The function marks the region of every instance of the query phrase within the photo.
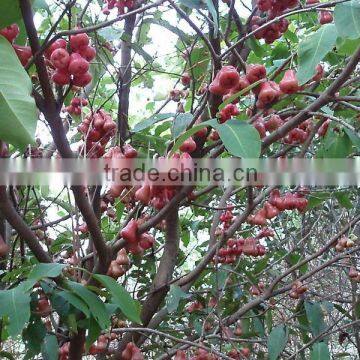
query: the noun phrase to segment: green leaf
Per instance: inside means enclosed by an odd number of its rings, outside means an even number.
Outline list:
[[[155,18],[148,18],[143,20],[143,24],[146,23],[154,24],[159,25],[163,27],[177,35],[183,42],[187,43],[188,41],[189,35],[187,34],[178,27],[171,25],[169,22],[162,18],[157,18],[153,17]]]
[[[122,38],[123,31],[115,28],[113,27],[104,27],[106,28],[99,29],[97,32],[97,34],[103,37],[108,41],[113,41],[118,40],[121,38]]]
[[[145,51],[143,47],[136,43],[132,43],[131,46],[132,49],[141,56],[142,56],[147,63],[150,64],[154,61],[153,57]]]
[[[307,209],[309,210],[314,208],[320,205],[331,196],[330,195],[329,193],[315,193],[314,195],[310,195],[308,199],[308,204]]]
[[[246,158],[258,158],[261,150],[261,144],[260,137],[256,129],[251,125],[236,119],[232,119],[221,125],[216,119],[211,119],[193,127],[178,137],[171,151],[170,155],[174,154],[179,148],[183,142],[205,126],[210,126],[216,129],[229,153],[235,156]]]
[[[263,323],[263,317],[262,315],[259,319],[259,314],[253,312],[254,315],[253,320],[253,326],[255,331],[258,336],[263,337],[265,336],[265,331]]]
[[[179,0],[180,3],[185,6],[191,8],[198,9],[202,7],[202,3],[201,0]]]
[[[122,286],[109,276],[96,274],[93,277],[104,285],[112,295],[114,303],[118,306],[124,315],[130,320],[139,324],[141,324],[140,313],[140,309],[137,303]]]
[[[291,252],[287,257],[287,259],[291,265],[292,266],[296,265],[298,263],[302,260],[303,260],[303,256],[295,252]],[[308,270],[308,266],[307,264],[303,264],[299,269],[301,273],[301,274],[305,274]]]
[[[118,201],[116,205],[116,216],[118,221],[120,222],[125,208],[125,204],[123,202],[119,201]]]
[[[84,301],[80,298],[72,293],[64,290],[56,294],[64,299],[64,300],[79,310],[88,317],[90,317],[90,312],[88,307]]]
[[[69,202],[63,201],[51,196],[50,197],[46,197],[45,200],[49,201],[53,203],[54,203],[60,207],[62,207],[67,213],[72,214],[74,213],[75,209],[76,208],[73,208]]]
[[[334,304],[334,308],[340,312],[344,315],[345,315],[351,322],[352,318],[348,311],[343,308],[343,307],[338,304]]]
[[[44,278],[54,278],[59,276],[62,272],[62,271],[66,266],[65,264],[53,263],[48,264],[44,263],[39,263],[38,265],[37,263],[28,276],[28,279],[30,279],[38,281]]]
[[[311,352],[311,360],[330,360],[330,354],[327,343],[322,342],[318,342],[313,345]]]
[[[353,0],[351,1],[335,5],[334,14],[335,25],[339,35],[343,37],[352,39],[356,39],[360,37],[360,4],[359,0]]]
[[[50,16],[52,15],[49,7],[45,0],[33,0],[33,6],[34,10],[39,10],[41,9],[46,11]]]
[[[266,326],[268,329],[272,329],[273,327],[273,316],[272,311],[270,308],[265,314],[265,322]]]
[[[170,156],[172,156],[179,148],[183,142],[198,131],[202,129],[205,126],[210,126],[215,127],[218,123],[217,119],[212,119],[201,123],[200,125],[196,125],[191,128],[181,135],[178,138],[174,144],[169,155]]]
[[[58,342],[56,336],[51,334],[47,334],[44,339],[43,341],[42,348],[41,352],[44,360],[57,360],[58,358],[59,347]]]
[[[210,55],[207,47],[205,46],[203,47],[196,47],[192,50],[190,55],[191,73],[195,82],[197,83],[198,87],[200,86],[207,74],[206,71],[207,71],[210,60]]]
[[[175,285],[170,285],[170,290],[166,299],[166,306],[169,313],[171,313],[177,310],[180,300],[183,299],[189,298],[191,295],[184,292],[182,290],[179,286]]]
[[[265,257],[258,261],[257,262],[254,268],[254,274],[259,274],[261,272],[268,266],[269,262],[269,259],[266,255]]]
[[[30,295],[27,293],[25,293],[23,287],[19,286],[13,289],[0,291],[0,317],[7,316],[9,321],[7,325],[7,330],[10,336],[14,337],[20,333],[23,329],[25,325],[29,320],[30,316]]]
[[[73,334],[78,334],[78,324],[81,324],[77,321],[76,316],[76,315],[72,313],[71,313],[66,317],[66,321],[65,321],[70,333]]]
[[[218,132],[223,143],[226,148],[230,154],[240,157],[245,158],[259,158],[261,150],[261,142],[259,134],[257,130],[251,125],[239,120],[231,119],[226,122],[222,124],[218,124],[218,123],[214,126]]]
[[[299,324],[299,328],[301,335],[302,340],[305,344],[311,340],[308,334],[310,331],[310,327],[308,319],[306,315],[304,304],[301,300],[296,309],[296,313],[298,314],[296,317]]]
[[[303,41],[299,43],[298,55],[299,61],[299,68],[297,74],[298,81],[303,84],[312,78],[315,73],[315,68],[326,55],[330,51],[332,50],[335,45],[336,41],[338,35],[334,24],[327,24],[322,26],[314,33],[306,37]]]
[[[351,141],[354,147],[359,151],[360,149],[360,138],[358,134],[351,130],[347,128],[344,128],[344,130],[347,135]]]
[[[299,40],[295,32],[293,32],[289,30],[288,30],[284,33],[284,37],[289,40],[293,43],[298,43]]]
[[[11,360],[15,360],[15,359],[11,353],[4,351],[0,351],[0,359],[3,358],[5,358]]]
[[[58,313],[60,317],[69,315],[70,305],[63,297],[58,296],[58,293],[54,292],[56,293],[52,293],[50,297],[50,301],[53,309]]]
[[[229,270],[230,270],[228,265],[224,265],[219,268],[217,272],[213,273],[211,273],[209,282],[212,286],[212,287],[217,289],[219,290],[223,290],[225,286],[227,279],[229,275]]]
[[[334,195],[335,197],[338,201],[341,206],[347,209],[349,209],[353,208],[353,206],[349,198],[345,192],[336,192]]]
[[[337,359],[340,358],[344,358],[349,359],[351,358],[351,354],[348,352],[342,352],[334,354],[334,356],[333,357]]]
[[[89,329],[85,344],[85,350],[88,351],[91,345],[94,343],[101,333],[101,329],[98,324],[93,317],[90,317],[89,322],[88,329]]]
[[[163,114],[156,114],[147,119],[144,120],[138,123],[134,126],[133,132],[135,132],[135,133],[143,130],[159,122],[167,119],[174,116],[176,114],[172,113],[165,113]]]
[[[1,0],[0,10],[0,29],[1,29],[14,23],[19,19],[21,18],[21,13],[18,1],[10,0]]]
[[[118,306],[116,304],[110,303],[105,303],[105,306],[109,316],[111,316],[118,310]]]
[[[136,35],[137,39],[136,43],[140,46],[143,46],[151,42],[151,40],[149,36],[150,27],[151,27],[149,23],[142,23],[138,30],[137,37]],[[131,37],[127,34],[125,32],[124,37],[126,36],[129,38],[125,41],[131,41]]]
[[[283,325],[279,325],[272,329],[271,333],[269,335],[267,345],[268,343],[269,359],[272,360],[276,360],[284,349],[288,340],[288,332],[287,327]]]
[[[189,245],[190,239],[190,233],[189,229],[182,229],[182,235],[181,239],[185,247],[187,247]]]
[[[305,303],[305,307],[306,313],[310,326],[313,336],[317,336],[321,333],[326,329],[326,325],[324,321],[324,313],[323,308],[322,308],[320,303],[313,303],[306,301]]]
[[[218,34],[218,15],[213,2],[212,0],[205,0],[205,2],[210,13],[213,21],[214,23],[214,38],[217,38]]]
[[[34,99],[31,97],[32,87],[31,81],[20,62],[11,45],[4,37],[0,36],[0,131],[0,139],[13,145],[18,148],[23,150],[27,145],[34,142],[35,131],[38,118]]]
[[[193,119],[193,115],[189,113],[179,113],[175,118],[172,125],[171,131],[173,138],[177,138],[182,132],[186,130],[187,126],[190,124]]]
[[[28,351],[34,354],[34,355],[40,353],[42,344],[47,332],[44,324],[39,316],[32,316],[28,325],[23,331],[22,336],[24,342]]]
[[[99,324],[102,329],[106,328],[111,324],[105,307],[103,302],[92,292],[83,286],[77,283],[69,281],[71,282],[68,282],[69,286],[77,296],[79,296],[88,306],[90,310],[91,314],[96,320]]]
[[[348,133],[343,133],[339,134],[335,133],[331,133],[325,140],[325,146],[318,154],[317,152],[318,157],[329,158],[345,158],[352,153],[352,142],[347,134]]]
[[[156,126],[154,134],[155,136],[162,137],[162,134],[166,132],[167,133],[163,135],[167,135],[169,128],[171,131],[172,123],[168,122],[165,122],[161,124],[157,126]]]
[[[360,300],[358,300],[355,304],[354,309],[354,313],[355,311],[356,318],[360,318]]]
[[[260,45],[258,40],[253,36],[250,37],[250,38],[246,40],[246,45],[254,52],[256,56],[260,58],[264,57],[266,53],[263,47],[263,46]]]
[[[196,318],[193,323],[193,326],[195,331],[198,336],[202,336],[201,335],[203,331],[203,325],[202,321],[198,318]]]
[[[273,63],[274,68],[270,68],[267,73],[269,73],[275,70],[285,62],[287,58],[291,55],[289,48],[284,44],[286,43],[278,43],[273,49],[271,53],[271,56]]]
[[[337,48],[337,53],[340,55],[349,56],[347,55],[352,55],[357,49],[360,45],[360,38],[356,39],[349,39],[339,38],[338,37],[336,46]]]

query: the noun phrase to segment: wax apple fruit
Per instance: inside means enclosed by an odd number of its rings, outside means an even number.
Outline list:
[[[30,47],[29,46],[25,46],[15,45],[14,43],[13,47],[22,65],[25,66],[27,65],[32,56],[32,52]]]
[[[55,71],[52,77],[53,82],[60,86],[64,86],[70,83],[71,79],[70,74],[66,71],[68,70],[61,70],[59,69]]]
[[[85,73],[89,70],[89,65],[88,61],[83,58],[80,54],[74,53],[70,55],[68,70],[72,75],[79,76]]]
[[[55,68],[60,69],[67,69],[69,65],[70,61],[70,56],[66,49],[59,48],[59,49],[54,50],[54,51],[51,55],[50,59]]]
[[[127,344],[125,349],[124,350],[121,355],[123,360],[144,360],[144,358],[140,351],[140,349],[133,343],[131,342]]]
[[[124,144],[123,147],[123,152],[125,157],[130,159],[131,158],[135,158],[139,155],[138,154],[137,150],[132,147],[131,144]]]
[[[181,78],[181,82],[184,86],[188,86],[189,85],[191,81],[191,77],[189,73],[184,73]]]
[[[297,80],[295,71],[293,70],[287,70],[284,75],[283,79],[280,81],[279,86],[281,91],[286,94],[291,94],[296,93],[299,89],[299,85]]]
[[[333,17],[331,12],[327,11],[320,11],[318,15],[318,17],[319,23],[323,25],[324,24],[331,23],[333,21]]]
[[[9,247],[5,242],[1,235],[0,236],[0,257],[3,257],[7,255],[9,251]]]
[[[219,112],[220,116],[220,122],[223,123],[230,119],[233,116],[239,115],[239,110],[236,105],[232,104],[228,104]]]
[[[85,59],[89,62],[93,60],[96,56],[96,52],[95,48],[94,48],[90,46],[85,46],[87,47],[83,47],[77,50],[77,54],[78,53]]]
[[[46,317],[50,315],[51,311],[51,307],[49,302],[47,298],[43,297],[38,301],[37,310],[41,317]]]
[[[151,194],[150,185],[145,183],[136,191],[135,195],[135,199],[138,201],[142,202],[144,205],[148,205],[151,199]]]
[[[180,147],[180,151],[190,153],[196,150],[196,144],[192,137],[188,137],[190,138],[186,139]]]
[[[174,356],[174,360],[187,360],[187,357],[185,352],[181,350],[178,350],[176,353],[175,358]]]
[[[13,43],[19,34],[20,32],[20,30],[17,24],[13,24],[9,26],[0,30],[0,35],[4,36],[10,43]]]
[[[73,85],[80,87],[84,87],[89,84],[92,80],[92,75],[88,72],[85,73],[77,76],[74,76],[73,81]]]
[[[230,92],[235,93],[235,88],[239,85],[240,77],[238,72],[235,67],[231,66],[223,66],[217,74],[212,82],[209,87],[209,91],[214,94],[224,96]]]
[[[132,219],[131,219],[127,225],[125,226],[121,232],[121,236],[128,242],[131,243],[135,243],[137,240],[137,232],[138,226],[136,220]]]
[[[87,34],[85,33],[79,33],[81,34],[72,35],[70,38],[70,46],[73,51],[76,51],[89,45],[89,38]]]
[[[266,69],[264,65],[258,64],[251,64],[246,67],[246,77],[250,84],[257,82],[257,81],[266,77]]]
[[[270,104],[274,102],[279,97],[280,93],[278,86],[275,82],[271,81],[263,82],[260,86],[260,91],[258,97],[261,102],[266,105],[266,104]]]
[[[253,123],[253,125],[256,129],[258,132],[260,136],[260,138],[264,138],[266,135],[266,129],[264,123],[260,118]]]
[[[315,69],[316,71],[316,72],[312,79],[314,81],[320,81],[322,79],[324,72],[324,70],[321,64],[318,64]]]
[[[89,72],[89,62],[95,58],[97,50],[89,45],[89,39],[88,35],[84,33],[78,34],[70,37],[70,42],[71,54],[67,51],[68,43],[63,39],[56,40],[45,52],[46,57],[50,60],[52,67],[55,67],[56,71],[52,74],[52,79],[54,83],[60,86],[70,85],[71,84],[78,87],[84,87],[92,81],[92,76]],[[70,111],[80,116],[81,111],[77,110]]]
[[[264,123],[266,131],[273,132],[284,124],[284,122],[280,117],[279,115],[273,114],[275,115],[271,115],[271,117]]]
[[[232,66],[225,66],[219,71],[218,76],[219,85],[223,88],[226,89],[230,89],[236,87],[240,79],[240,76],[237,70]]]

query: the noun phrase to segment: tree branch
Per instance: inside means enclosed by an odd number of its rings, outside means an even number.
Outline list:
[[[131,45],[132,39],[135,23],[136,18],[136,14],[135,14],[125,18],[124,33],[123,39],[121,43],[121,66],[119,78],[120,85],[118,91],[119,102],[118,109],[118,130],[120,145],[123,145],[128,136],[129,126],[128,121],[129,101],[129,97],[131,85],[131,73],[132,69],[131,62]]]
[[[51,86],[45,62],[43,57],[39,56],[35,61],[35,65],[37,70],[40,83],[45,101],[44,104],[43,112],[45,117],[49,124],[54,142],[58,150],[63,158],[72,158],[74,155],[67,139],[62,120],[59,114],[60,110],[57,105]],[[99,224],[95,214],[87,198],[83,188],[78,186],[72,188],[76,203],[87,225],[99,257],[99,271],[106,273],[109,263],[108,249],[103,238]],[[33,13],[29,0],[20,0],[20,7],[28,36],[33,53],[37,53],[40,49],[40,45],[33,19]]]
[[[360,46],[353,55],[348,63],[336,80],[320,95],[320,97],[290,120],[285,123],[285,124],[269,135],[264,138],[262,144],[262,149],[263,151],[271,144],[276,141],[285,136],[288,132],[296,127],[308,118],[308,114],[312,112],[317,112],[318,110],[329,102],[336,92],[349,77],[356,67],[360,59]]]
[[[2,186],[0,188],[0,211],[9,224],[16,230],[21,239],[23,239],[39,262],[46,263],[51,263],[52,261],[51,257],[48,254],[42,247],[34,233],[31,230],[16,211],[13,205],[9,199],[6,192],[6,187]]]
[[[176,263],[180,238],[179,227],[179,218],[178,209],[174,207],[168,214],[166,218],[166,222],[165,245],[158,269],[156,274],[149,294],[142,306],[141,319],[144,326],[146,327],[157,310],[163,301],[169,289],[169,282],[171,281]],[[123,350],[128,342],[132,339],[136,342],[140,337],[139,333],[134,334],[130,333],[125,335],[119,345],[118,349],[119,353]],[[122,358],[116,355],[113,360],[120,359]]]

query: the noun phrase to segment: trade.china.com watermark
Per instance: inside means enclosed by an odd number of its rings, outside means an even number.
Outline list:
[[[224,168],[218,167],[204,167],[195,162],[190,165],[182,162],[176,163],[171,161],[159,167],[154,166],[146,169],[144,162],[140,167],[134,168],[128,167],[121,168],[112,166],[108,164],[105,165],[106,182],[129,184],[134,184],[146,182],[156,185],[176,185],[215,184],[221,184],[233,181],[237,182],[256,183],[258,180],[257,168],[245,168],[237,167],[233,168],[231,175]]]
[[[88,186],[115,184],[130,186],[136,186],[147,182],[151,185],[158,186],[188,186],[226,185],[230,184],[242,186],[253,185],[283,185],[287,186],[296,185],[325,186],[360,186],[360,159],[240,159],[228,158],[222,159],[160,158],[158,159],[0,159],[0,185],[21,185],[46,186],[50,185],[77,186],[83,185]]]

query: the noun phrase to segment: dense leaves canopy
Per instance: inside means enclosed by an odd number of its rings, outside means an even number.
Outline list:
[[[148,180],[140,185],[107,184],[103,186],[0,186],[0,358],[75,360],[85,358],[130,360],[153,359],[301,359],[324,360],[336,358],[356,359],[360,358],[360,321],[359,194],[357,186],[312,186],[308,184],[265,186],[262,182],[240,186],[224,184],[191,186],[187,184],[156,186]],[[175,0],[0,0],[0,158],[57,158],[123,159],[168,157],[190,163],[195,159],[278,159],[354,159],[359,155],[360,85],[360,0],[319,1],[315,0]]]

